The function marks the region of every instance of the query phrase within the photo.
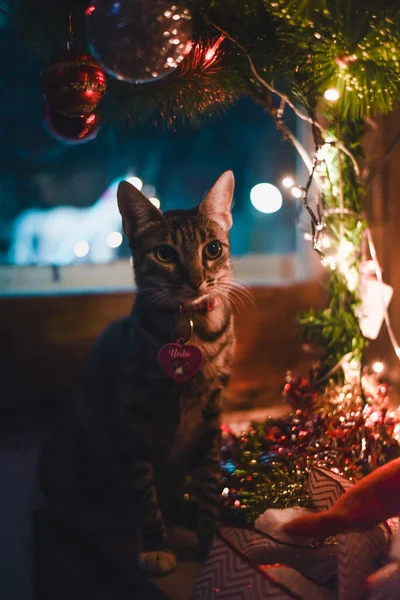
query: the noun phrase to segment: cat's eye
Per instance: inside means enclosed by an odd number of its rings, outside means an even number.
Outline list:
[[[161,262],[165,263],[169,263],[173,262],[176,258],[176,254],[174,249],[170,246],[166,245],[160,245],[154,250],[154,254],[157,259]]]
[[[215,240],[210,242],[205,246],[204,251],[204,255],[207,260],[215,260],[221,256],[222,252],[222,247],[219,241]]]

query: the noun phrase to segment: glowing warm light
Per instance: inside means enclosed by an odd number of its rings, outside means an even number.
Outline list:
[[[373,371],[377,374],[382,373],[384,369],[384,365],[381,361],[377,361],[373,363],[372,367]]]
[[[340,95],[339,91],[335,88],[329,88],[324,92],[324,96],[326,100],[333,102],[335,102],[339,99]]]
[[[142,190],[143,184],[142,180],[140,178],[136,177],[130,177],[126,180],[140,191]]]
[[[93,5],[90,6],[86,9],[85,14],[86,16],[90,16],[96,9],[97,8]]]
[[[150,197],[149,200],[155,207],[159,209],[161,204],[160,200],[159,199],[155,197]]]
[[[303,191],[297,186],[295,186],[291,188],[291,192],[293,196],[293,197],[298,199],[302,197],[303,195]]]
[[[223,497],[224,496],[228,496],[229,494],[229,488],[225,487],[222,492]]]
[[[338,252],[338,256],[339,260],[343,263],[344,261],[348,260],[350,255],[352,255],[354,251],[354,247],[352,243],[347,240],[342,240],[339,245]]]
[[[112,232],[107,236],[106,241],[107,245],[111,248],[116,248],[120,246],[122,244],[123,238],[120,232],[116,231]]]
[[[85,256],[88,254],[89,250],[89,245],[87,241],[82,240],[82,241],[77,242],[74,246],[74,252],[76,256],[80,258]]]
[[[288,176],[287,176],[283,178],[281,183],[282,183],[283,186],[288,189],[292,188],[294,185],[294,181],[292,177]]]
[[[308,241],[312,241],[312,239],[313,239],[311,234],[307,232],[305,233],[304,234],[304,239]]]
[[[189,40],[191,41],[188,41],[185,47],[184,52],[185,55],[189,54],[191,52],[193,45],[193,41]]]
[[[321,246],[326,249],[330,248],[331,246],[331,239],[327,236],[323,236],[321,239]]]
[[[329,256],[327,257],[323,257],[321,260],[321,264],[326,267],[329,267],[332,271],[336,270],[336,261],[334,257],[333,256]]]
[[[251,204],[259,211],[263,213],[273,213],[279,210],[282,205],[282,195],[278,188],[271,184],[265,183],[256,184],[251,190],[250,195]]]
[[[86,123],[89,124],[93,123],[95,121],[96,117],[96,115],[94,114],[89,115],[86,119]]]
[[[225,38],[226,37],[222,34],[216,41],[213,45],[213,46],[208,49],[205,55],[205,62],[210,62],[214,60],[215,58],[219,47]]]
[[[212,48],[208,50],[205,55],[205,58],[207,61],[212,60],[212,59],[215,55],[215,50],[213,50]]]

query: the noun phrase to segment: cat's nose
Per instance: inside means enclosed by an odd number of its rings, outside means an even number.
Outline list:
[[[195,291],[198,291],[202,284],[204,280],[203,278],[197,277],[199,278],[193,277],[192,277],[188,280],[187,284]]]

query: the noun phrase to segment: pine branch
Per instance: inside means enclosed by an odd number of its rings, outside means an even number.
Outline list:
[[[132,124],[142,124],[152,120],[157,125],[175,128],[178,121],[185,123],[199,124],[204,118],[219,114],[243,94],[248,92],[248,83],[239,70],[231,68],[223,50],[215,42],[208,40],[200,40],[193,47],[191,52],[174,72],[162,80],[145,85],[133,85],[111,80],[111,92],[105,117],[109,120],[120,117],[127,118]]]
[[[311,1],[298,3],[291,0],[265,1],[265,5],[275,17],[283,49],[281,58],[288,66],[292,65],[292,71],[288,78],[291,92],[304,105],[315,106],[328,87],[336,87],[342,95],[335,107],[336,113],[345,119],[359,119],[374,113],[386,113],[394,109],[400,98],[400,65],[398,48],[400,44],[400,17],[393,2],[362,2],[358,0],[327,0],[323,3]],[[310,81],[313,86],[312,91],[315,97],[310,97]]]

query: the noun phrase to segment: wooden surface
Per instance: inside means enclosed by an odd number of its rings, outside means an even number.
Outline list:
[[[0,407],[7,408],[32,407],[40,403],[55,402],[70,390],[82,360],[97,335],[111,321],[130,312],[133,301],[132,295],[125,293],[110,294],[7,298],[0,299],[0,337],[2,344],[0,359],[0,378],[1,384]],[[302,370],[306,375],[310,358],[302,351],[296,323],[296,312],[313,307],[322,306],[325,300],[325,292],[318,282],[284,287],[265,287],[252,289],[255,306],[248,304],[236,317],[237,337],[238,341],[235,365],[231,388],[234,398],[243,398],[250,401],[250,406],[262,405],[266,395],[279,393],[282,386],[287,369]]]

